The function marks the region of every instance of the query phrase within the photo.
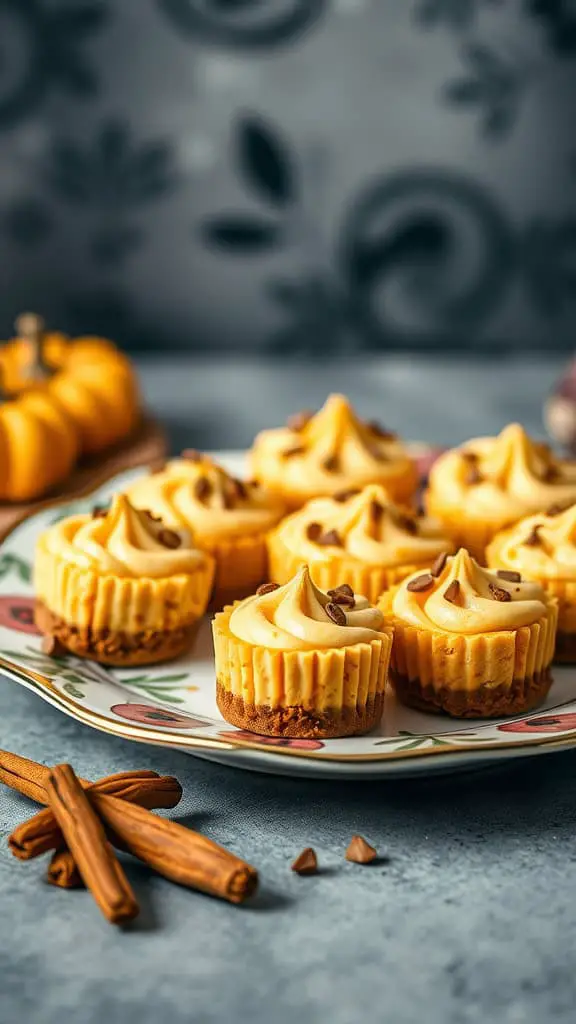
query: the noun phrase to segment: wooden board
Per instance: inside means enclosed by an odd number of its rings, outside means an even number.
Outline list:
[[[97,457],[85,460],[79,464],[65,483],[45,497],[31,502],[12,504],[0,503],[0,541],[20,522],[43,507],[82,496],[121,471],[131,468],[152,463],[166,455],[166,438],[162,428],[153,418],[145,418],[138,432],[123,443]]]

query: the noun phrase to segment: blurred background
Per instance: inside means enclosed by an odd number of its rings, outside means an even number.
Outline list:
[[[571,0],[121,0],[0,0],[0,325],[6,338],[20,309],[38,309],[53,328],[106,334],[133,351],[330,356],[364,351],[484,354],[572,349],[576,332],[576,4]]]

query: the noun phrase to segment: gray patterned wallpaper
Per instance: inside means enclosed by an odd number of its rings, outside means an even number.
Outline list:
[[[0,327],[5,337],[18,310],[32,306],[62,329],[103,332],[132,347],[311,353],[441,346],[482,350],[573,346],[576,331],[576,0],[28,0],[0,0]]]

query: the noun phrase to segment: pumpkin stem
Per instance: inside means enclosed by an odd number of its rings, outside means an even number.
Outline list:
[[[25,369],[25,376],[32,381],[43,381],[52,375],[53,371],[46,363],[44,357],[44,342],[45,338],[44,331],[45,325],[42,317],[33,313],[22,313],[15,322],[16,331],[19,337],[23,338],[29,347],[30,357],[28,364]]]

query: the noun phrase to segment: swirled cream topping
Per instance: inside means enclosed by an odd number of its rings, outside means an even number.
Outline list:
[[[414,484],[416,480],[414,464],[403,446],[396,436],[378,425],[360,421],[344,395],[333,394],[328,399],[322,409],[314,415],[301,413],[291,419],[286,427],[261,432],[255,440],[252,459],[253,468],[256,475],[278,476],[284,488],[311,495],[334,493],[353,483],[361,485],[376,481],[393,480],[404,474],[414,474]]]
[[[498,535],[489,547],[489,560],[491,564],[503,566],[526,575],[544,579],[576,579],[576,503],[563,510],[553,508],[546,513],[525,518],[508,530]]]
[[[149,512],[136,509],[124,495],[116,495],[107,514],[72,516],[55,524],[45,533],[44,542],[51,552],[82,569],[91,570],[100,574],[124,577],[141,577],[164,578],[172,575],[193,573],[205,561],[206,555],[193,547],[188,531],[168,529],[162,522],[152,518]]]
[[[430,476],[430,493],[438,496],[439,502],[448,506],[465,509],[467,517],[478,517],[487,521],[512,522],[532,512],[540,511],[557,502],[564,503],[576,499],[576,463],[557,459],[546,445],[532,441],[519,424],[510,424],[495,438],[478,438],[441,456],[432,468]]]
[[[393,614],[404,622],[417,627],[465,635],[515,629],[535,623],[547,613],[547,599],[543,588],[537,583],[517,579],[511,580],[495,571],[483,569],[463,547],[453,557],[448,557],[437,575],[430,573],[412,575],[399,586],[393,598]]]
[[[229,625],[231,633],[239,639],[249,644],[282,650],[308,650],[345,647],[359,643],[368,643],[378,638],[384,621],[383,614],[363,597],[346,593],[339,595],[336,591],[326,594],[312,583],[307,565],[303,566],[296,576],[285,585],[251,596],[236,606],[231,615]]]
[[[441,553],[453,551],[453,545],[442,533],[438,524],[430,518],[411,514],[391,503],[383,486],[372,484],[357,492],[347,492],[340,498],[322,498],[311,501],[303,509],[284,520],[278,528],[278,534],[285,546],[309,562],[324,561],[345,555],[366,564],[388,567],[432,563]]]
[[[245,482],[233,477],[208,457],[191,450],[181,458],[170,461],[162,471],[140,478],[127,492],[133,502],[140,507],[147,508],[171,525],[191,525],[196,537],[250,535],[266,531],[275,525],[284,513],[284,505],[256,482]]]

